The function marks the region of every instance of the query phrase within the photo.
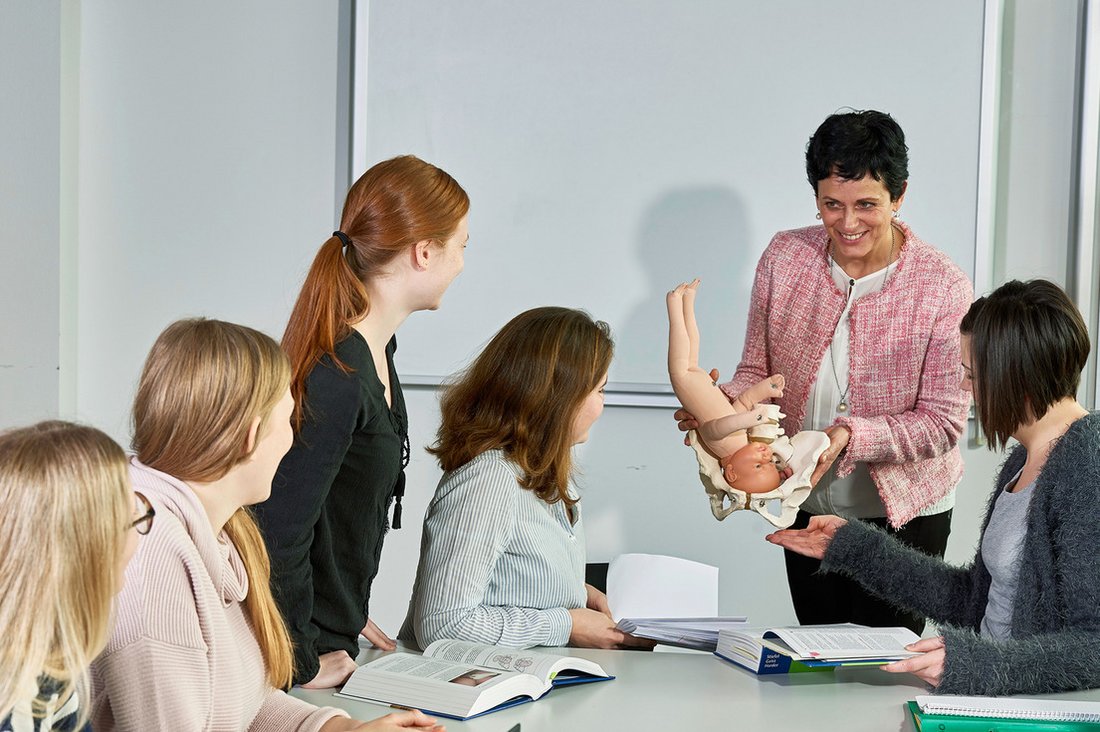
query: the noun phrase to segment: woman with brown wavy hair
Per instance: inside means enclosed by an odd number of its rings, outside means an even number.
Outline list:
[[[558,307],[541,307],[517,315],[497,333],[470,367],[446,390],[441,403],[442,421],[436,444],[430,450],[445,471],[425,516],[420,560],[410,608],[400,637],[426,645],[443,637],[516,647],[567,644],[603,648],[647,644],[615,629],[604,594],[584,582],[585,546],[578,494],[573,484],[572,446],[584,442],[603,409],[603,391],[614,349],[607,326],[581,311]]]
[[[288,624],[295,651],[295,683],[322,688],[341,684],[354,669],[360,633],[382,649],[393,649],[393,642],[368,619],[370,587],[378,568],[391,502],[394,528],[399,528],[405,466],[408,460],[407,413],[394,362],[395,332],[413,311],[437,309],[448,285],[462,271],[469,203],[467,195],[449,174],[411,155],[377,163],[352,186],[344,206],[340,228],[321,247],[306,278],[284,334],[283,344],[292,365],[291,390],[296,400],[294,445],[279,466],[272,497],[255,512],[272,558],[276,598]]]
[[[134,402],[131,481],[156,509],[156,520],[128,568],[118,604],[116,626],[104,652],[93,665],[93,726],[97,731],[146,729],[227,731],[251,729],[338,732],[342,730],[392,730],[435,725],[419,712],[390,715],[367,725],[334,708],[319,708],[284,693],[292,678],[291,640],[271,594],[268,554],[248,507],[268,498],[276,467],[292,442],[290,369],[285,355],[272,339],[250,328],[213,320],[176,321],[159,336],[146,361]]]

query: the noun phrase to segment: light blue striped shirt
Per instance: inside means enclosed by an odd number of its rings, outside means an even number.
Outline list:
[[[519,485],[520,470],[499,450],[490,450],[443,476],[425,515],[420,559],[408,615],[398,637],[417,641],[422,648],[441,637],[522,648],[538,645],[565,645],[573,626],[567,609],[586,607],[585,546],[579,503],[573,507],[577,522],[571,524],[563,503],[548,504]]]

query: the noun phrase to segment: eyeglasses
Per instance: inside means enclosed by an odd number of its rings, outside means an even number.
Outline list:
[[[135,529],[139,535],[147,535],[151,530],[156,512],[152,505],[144,495],[135,491],[134,494],[144,509],[142,515],[131,523],[130,527]]]

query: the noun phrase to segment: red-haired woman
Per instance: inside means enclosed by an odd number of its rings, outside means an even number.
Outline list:
[[[350,188],[339,228],[318,251],[290,318],[282,342],[292,364],[291,388],[296,404],[294,445],[279,466],[271,499],[255,508],[272,560],[274,590],[294,643],[294,682],[314,688],[340,685],[354,669],[360,632],[379,647],[392,648],[394,643],[367,618],[370,587],[378,566],[391,503],[394,528],[400,527],[400,504],[409,452],[405,404],[393,360],[396,349],[395,332],[412,312],[436,309],[448,285],[462,271],[467,234],[468,195],[449,174],[413,156],[402,156],[376,164]]]

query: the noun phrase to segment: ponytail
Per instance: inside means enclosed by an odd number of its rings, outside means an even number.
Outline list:
[[[291,314],[282,342],[292,366],[290,389],[295,403],[293,418],[296,429],[301,426],[305,378],[325,353],[330,354],[338,367],[347,372],[348,367],[335,356],[335,345],[350,332],[350,324],[361,320],[369,310],[369,302],[366,288],[347,262],[340,239],[333,235],[322,245],[313,262]]]
[[[410,154],[377,163],[361,176],[348,192],[341,219],[342,237],[332,236],[321,246],[308,273],[287,325],[282,344],[291,362],[291,391],[295,401],[294,424],[300,430],[306,397],[305,384],[307,376],[326,353],[345,373],[351,369],[335,355],[335,345],[349,334],[352,326],[367,316],[370,306],[365,283],[402,252],[421,241],[431,240],[443,242],[452,234],[469,209],[469,198],[459,184],[446,172]]]
[[[245,506],[234,513],[224,527],[226,534],[239,553],[249,581],[249,588],[244,601],[246,613],[265,662],[268,682],[275,688],[286,690],[290,687],[293,676],[293,658],[289,633],[273,597],[270,581],[271,570],[269,557],[262,536],[252,515]]]

